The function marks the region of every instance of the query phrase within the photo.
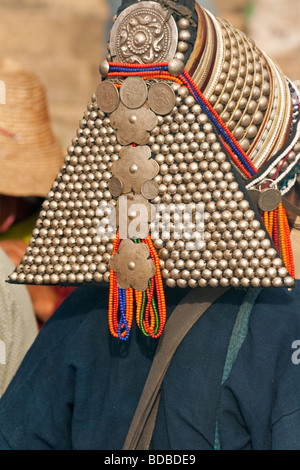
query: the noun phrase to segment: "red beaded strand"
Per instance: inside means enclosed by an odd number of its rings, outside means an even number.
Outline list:
[[[290,274],[294,279],[295,277],[295,269],[293,253],[291,241],[290,236],[290,230],[286,213],[284,209],[283,216],[284,231],[285,237],[285,241],[287,249],[287,260],[288,264],[287,268]]]
[[[114,337],[118,337],[118,314],[119,300],[118,287],[116,279],[116,274],[111,268],[110,273],[110,281],[109,298],[108,319],[109,325],[109,329],[111,333]],[[120,244],[120,240],[119,233],[117,233],[116,237],[113,243],[113,250],[112,255],[117,252]]]
[[[274,210],[274,214],[273,231],[273,240],[276,248],[279,253],[279,241],[278,224],[278,208]]]
[[[145,241],[149,248],[151,257],[155,265],[156,269],[155,277],[157,297],[158,307],[160,319],[160,327],[158,333],[153,337],[158,338],[161,334],[165,325],[166,319],[166,307],[164,291],[160,268],[160,261],[156,250],[153,245],[152,240],[149,234],[148,237]]]

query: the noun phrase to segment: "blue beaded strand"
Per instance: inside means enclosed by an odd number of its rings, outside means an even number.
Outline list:
[[[126,316],[126,290],[124,289],[119,289],[119,303],[121,315],[118,327],[118,336],[121,340],[125,341],[129,338],[130,332],[127,321]],[[123,323],[127,333],[123,338],[122,333],[122,327]]]
[[[183,79],[187,81],[192,90],[195,97],[198,101],[204,111],[208,116],[209,118],[214,124],[226,142],[231,148],[241,161],[241,162],[247,169],[252,176],[256,173],[254,171],[251,167],[242,154],[232,141],[230,137],[224,130],[215,117],[203,101],[187,78],[184,75]]]
[[[140,68],[134,68],[130,67],[130,69],[126,67],[124,67],[110,66],[109,72],[123,72],[127,73],[129,69],[131,73],[132,72],[140,72],[142,73],[150,71],[159,71],[159,72],[163,71],[167,71],[167,67],[165,66],[160,66]]]

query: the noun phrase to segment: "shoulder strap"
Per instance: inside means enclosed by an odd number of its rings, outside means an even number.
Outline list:
[[[202,289],[193,289],[189,293],[174,310],[167,323],[160,339],[155,357],[136,411],[134,416],[124,445],[122,450],[147,450],[150,444],[155,424],[160,397],[161,386],[166,373],[173,356],[177,348],[187,333],[208,308],[222,295],[229,290],[227,288],[206,288]]]

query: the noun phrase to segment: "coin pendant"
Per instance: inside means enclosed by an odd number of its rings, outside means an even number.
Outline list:
[[[112,82],[108,81],[102,81],[98,86],[96,90],[96,101],[100,109],[104,112],[109,114],[116,110],[119,104],[119,95],[118,91],[116,87]]]
[[[153,180],[152,180],[144,183],[141,190],[142,195],[146,198],[145,199],[151,200],[158,196],[159,192],[159,187],[157,183]]]
[[[144,81],[139,77],[130,77],[125,80],[120,89],[120,97],[122,102],[127,108],[132,109],[137,109],[143,106],[147,99],[148,94],[148,90],[146,85]]]
[[[269,188],[261,192],[258,201],[259,208],[263,211],[271,212],[272,211],[278,208],[281,202],[282,202],[282,198],[281,194],[279,190],[273,188]]]
[[[149,91],[148,101],[151,109],[157,114],[162,115],[166,115],[172,112],[175,105],[175,94],[173,90],[169,84],[158,82],[151,85]]]
[[[123,185],[122,181],[115,177],[112,177],[109,183],[109,189],[113,197],[118,197],[122,194],[123,190]]]

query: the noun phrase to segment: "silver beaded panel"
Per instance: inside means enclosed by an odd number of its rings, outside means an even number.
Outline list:
[[[281,147],[288,129],[290,116],[289,112],[285,117],[279,113],[280,104],[278,100],[279,95],[288,107],[291,100],[288,90],[288,85],[279,69],[245,34],[232,26],[227,21],[217,18],[215,22],[219,30],[218,41],[223,44],[223,59],[219,69],[212,72],[218,77],[216,85],[212,90],[209,86],[203,92],[241,146],[254,163],[258,167]],[[268,138],[272,133],[275,139],[270,143]],[[274,95],[270,94],[274,86]],[[275,142],[278,137],[277,144]]]
[[[270,87],[267,63],[261,53],[249,39],[241,32],[232,27],[224,20],[219,19],[225,46],[224,53],[224,60],[221,73],[219,77],[219,81],[213,93],[209,98],[211,103],[222,119],[240,143],[244,150],[248,151],[254,138],[255,138],[264,119],[264,111],[268,108]]]
[[[291,286],[294,281],[289,275],[271,241],[267,235],[262,220],[256,216],[251,201],[246,199],[236,178],[231,164],[218,141],[213,127],[199,105],[185,87],[173,86],[177,95],[175,108],[172,114],[163,118],[159,117],[159,126],[152,131],[151,142],[155,141],[150,148],[160,166],[160,172],[156,179],[160,186],[160,195],[152,202],[171,204],[187,204],[203,202],[205,206],[204,218],[205,222],[204,238],[206,243],[201,251],[186,251],[184,241],[171,241],[155,240],[155,245],[159,251],[163,278],[169,287],[225,286],[264,287],[287,285]]]
[[[158,237],[155,242],[161,262],[162,276],[168,286],[190,287],[219,286],[249,287],[290,286],[294,283],[267,234],[262,221],[254,210],[251,200],[245,197],[236,174],[217,137],[213,127],[199,105],[185,87],[170,83],[175,92],[176,102],[173,111],[165,116],[157,116],[158,124],[150,133],[148,144],[155,160],[159,166],[159,174],[154,178],[159,186],[159,194],[151,203],[177,204],[204,203],[204,247],[197,251],[186,250],[184,240],[174,240],[171,234],[169,241]],[[112,240],[100,238],[97,233],[100,220],[96,212],[99,206],[106,203],[117,205],[109,190],[109,182],[112,177],[111,166],[119,158],[120,146],[115,132],[111,125],[109,116],[102,112],[93,97],[81,122],[77,134],[68,150],[68,154],[41,211],[26,253],[22,261],[10,278],[11,282],[31,284],[45,284],[78,285],[109,281]]]
[[[96,215],[97,208],[104,202],[115,204],[108,189],[108,183],[111,177],[110,167],[118,158],[118,153],[121,147],[118,143],[114,131],[110,125],[110,119],[98,108],[94,96],[81,120],[77,134],[68,150],[68,154],[47,198],[44,202],[25,256],[15,272],[12,276],[12,280],[20,283],[45,284],[81,284],[85,282],[100,282],[104,280],[109,281],[109,273],[108,269],[112,247],[110,240],[100,238],[97,234],[99,219]]]

